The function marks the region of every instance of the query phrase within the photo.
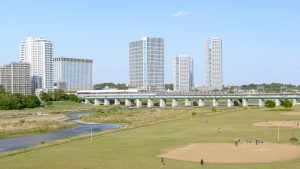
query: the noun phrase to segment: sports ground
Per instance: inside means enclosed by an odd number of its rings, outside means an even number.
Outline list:
[[[121,129],[121,130],[94,137],[92,141],[88,139],[39,150],[27,153],[0,159],[0,168],[11,169],[59,168],[70,169],[149,169],[162,168],[179,169],[190,168],[192,169],[201,168],[199,162],[202,157],[205,163],[204,168],[213,169],[224,169],[228,168],[233,169],[295,169],[300,167],[300,146],[299,141],[292,143],[288,140],[292,137],[300,138],[300,129],[293,126],[279,126],[279,142],[278,139],[278,124],[290,121],[300,121],[300,116],[296,113],[285,114],[285,110],[249,109],[234,111],[229,110],[220,112],[204,112],[202,108],[195,108],[190,112],[186,111],[183,113],[189,113],[196,112],[197,114],[188,118],[173,120],[171,116],[169,121],[160,122],[156,124],[147,125],[131,129]],[[269,123],[276,122],[277,125],[264,125],[258,126],[254,123],[265,123]],[[300,112],[300,107],[294,107],[292,112]],[[263,140],[263,142],[256,145],[254,140]],[[164,161],[165,165],[161,165],[161,157],[164,157]],[[235,141],[239,139],[239,145],[235,146]],[[164,113],[164,109],[160,109],[159,113]],[[251,143],[247,142],[251,139]]]

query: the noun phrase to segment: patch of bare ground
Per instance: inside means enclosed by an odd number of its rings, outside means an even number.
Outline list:
[[[164,153],[159,156],[162,157],[173,159],[188,161],[199,162],[202,158],[205,162],[218,163],[266,163],[278,161],[283,161],[292,159],[297,158],[300,154],[300,146],[285,144],[261,143],[257,145],[254,143],[241,143],[236,146],[232,143],[233,144],[225,143],[195,143],[197,144],[192,144],[170,150],[168,150]]]
[[[258,122],[253,124],[254,126],[267,127],[289,127],[300,128],[300,121],[287,120],[284,120],[280,121],[268,121]]]

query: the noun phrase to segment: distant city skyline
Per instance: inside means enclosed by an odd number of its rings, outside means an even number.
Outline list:
[[[299,65],[300,59],[300,21],[300,1],[294,0],[280,1],[268,0],[264,1],[254,0],[250,2],[229,0],[225,1],[217,0],[209,1],[189,0],[143,1],[133,0],[129,2],[117,0],[103,2],[93,0],[68,2],[55,0],[35,1],[31,0],[25,1],[13,0],[2,2],[0,7],[1,35],[0,65],[19,61],[19,45],[27,36],[40,37],[51,40],[54,46],[53,56],[75,56],[81,58],[94,59],[94,83],[108,82],[121,83],[129,83],[128,66],[128,42],[145,35],[164,38],[165,42],[165,83],[172,83],[172,58],[180,52],[194,57],[194,77],[195,85],[204,84],[204,40],[210,37],[220,37],[224,40],[223,49],[224,84],[237,85],[251,83],[269,83],[274,82],[295,84],[299,85],[300,81],[298,77],[300,73]]]

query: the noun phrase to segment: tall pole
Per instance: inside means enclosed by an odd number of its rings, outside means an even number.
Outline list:
[[[91,127],[90,139],[92,142],[92,129]]]
[[[279,123],[278,125],[278,142],[280,139],[280,134],[279,131],[280,133],[279,128]]]

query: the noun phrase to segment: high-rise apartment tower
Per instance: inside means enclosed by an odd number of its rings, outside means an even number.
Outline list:
[[[31,95],[33,91],[32,90],[32,84],[30,72],[30,64],[26,63],[22,63],[12,62],[12,63],[5,65],[4,66],[0,68],[0,84],[3,86],[7,93],[18,93],[26,95]]]
[[[20,58],[21,62],[25,62],[30,64],[31,68],[31,75],[36,92],[43,91],[52,91],[53,89],[53,45],[51,41],[41,38],[28,37],[25,41],[21,43],[20,48]]]
[[[129,44],[129,72],[130,82],[129,87],[134,88],[144,89],[158,91],[162,91],[165,89],[164,78],[164,38],[146,37],[142,37],[142,39],[137,41],[131,42]]]
[[[210,90],[222,90],[223,86],[223,81],[222,62],[222,39],[217,37],[213,37],[208,39],[207,39],[205,43],[205,86]]]
[[[192,90],[193,82],[193,61],[191,57],[186,55],[179,55],[175,57],[173,61],[173,87],[174,91],[182,91],[187,92]]]
[[[93,69],[93,60],[89,59],[68,58],[64,57],[55,57],[54,60],[54,83],[56,88],[64,89],[64,90],[68,91],[87,90],[91,90],[93,87],[93,73],[92,75]]]

